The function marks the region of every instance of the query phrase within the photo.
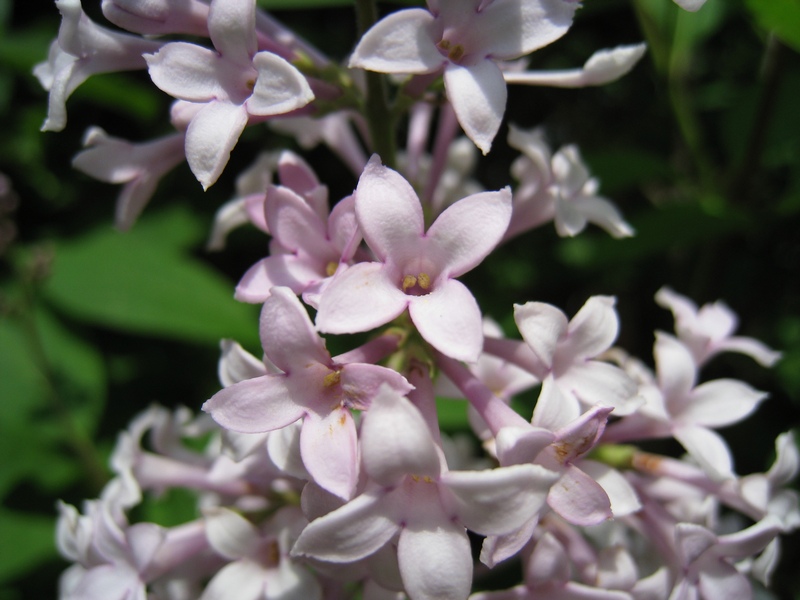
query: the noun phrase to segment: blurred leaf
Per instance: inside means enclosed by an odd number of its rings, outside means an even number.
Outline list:
[[[55,532],[55,518],[32,514],[0,509],[0,582],[6,581],[33,569],[42,562],[55,558],[57,553],[54,542]]]
[[[601,195],[610,197],[617,192],[640,186],[645,182],[661,179],[669,179],[672,175],[672,170],[668,162],[662,156],[639,149],[609,149],[597,154],[587,154],[586,161],[591,167],[592,174],[599,179]]]
[[[761,27],[773,32],[777,37],[800,53],[800,0],[746,0],[746,5]]]
[[[470,429],[467,413],[468,403],[462,399],[437,398],[436,402],[439,424],[443,432],[452,432],[468,430]]]
[[[233,299],[234,284],[217,273],[210,267],[163,242],[153,242],[152,229],[135,227],[133,231],[123,234],[104,228],[92,232],[84,238],[56,243],[52,277],[45,284],[44,293],[59,309],[82,321],[126,331],[188,341],[217,344],[221,338],[233,338],[245,344],[257,340],[258,322],[256,307],[239,303]],[[150,215],[151,226],[170,229],[169,221],[182,226],[173,213],[165,215]],[[156,224],[160,219],[168,219],[168,223]]]
[[[558,248],[558,255],[564,263],[581,268],[593,268],[624,263],[638,262],[648,257],[659,255],[677,243],[684,247],[707,242],[712,239],[745,229],[748,221],[740,218],[711,216],[697,204],[691,204],[650,211],[641,216],[629,219],[636,232],[635,237],[618,240],[601,233],[585,233],[573,238],[563,240]]]
[[[726,2],[707,2],[702,9],[694,13],[683,10],[678,11],[673,40],[673,60],[678,60],[682,62],[684,67],[690,65],[696,52],[696,47],[718,30],[723,21],[726,11]]]

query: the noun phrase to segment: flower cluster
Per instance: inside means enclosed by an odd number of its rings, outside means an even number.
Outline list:
[[[520,337],[508,337],[483,314],[471,290],[459,280],[506,241],[552,221],[559,236],[576,236],[591,222],[618,238],[635,234],[611,200],[603,198],[574,144],[552,152],[541,130],[509,129],[508,144],[520,153],[510,170],[516,185],[484,191],[466,168],[475,147],[487,154],[501,127],[509,83],[569,87],[605,84],[627,73],[645,52],[644,44],[597,51],[580,70],[528,72],[519,59],[567,34],[579,5],[575,0],[428,0],[427,7],[400,10],[375,23],[358,42],[346,68],[335,64],[247,0],[102,0],[103,15],[125,33],[92,23],[75,0],[56,0],[64,23],[37,75],[51,95],[45,130],[65,127],[67,96],[92,73],[145,68],[156,86],[175,99],[170,116],[175,132],[155,141],[131,143],[92,127],[74,166],[100,180],[124,184],[117,208],[117,225],[131,227],[165,173],[185,159],[204,189],[217,182],[243,129],[263,122],[296,136],[300,146],[327,143],[360,178],[353,194],[332,203],[327,189],[306,161],[290,151],[260,157],[238,180],[237,197],[219,210],[209,245],[220,250],[229,231],[248,222],[269,235],[269,253],[246,271],[234,291],[238,300],[262,305],[259,328],[263,357],[252,356],[233,340],[223,340],[218,373],[223,388],[202,405],[203,414],[150,407],[121,434],[111,461],[115,476],[100,496],[81,509],[61,503],[57,546],[73,564],[60,579],[64,600],[324,598],[499,599],[518,598],[721,599],[748,597],[751,577],[767,584],[780,556],[779,536],[800,527],[799,497],[786,486],[800,470],[800,456],[790,433],[777,438],[775,465],[764,474],[737,475],[730,450],[717,429],[746,419],[767,395],[736,379],[701,381],[701,369],[719,352],[740,352],[769,368],[781,356],[754,339],[734,336],[736,316],[722,303],[700,307],[666,287],[655,298],[675,315],[675,333],[657,332],[653,369],[614,345],[620,328],[613,296],[592,296],[572,318],[553,305],[533,300],[512,309]],[[408,143],[396,164],[373,152],[374,133],[358,108],[375,100],[359,84],[359,69],[395,75],[409,111]],[[144,496],[186,487],[197,494],[197,518],[173,528],[129,520]],[[470,423],[487,456],[479,460],[440,431],[436,396],[469,403]],[[487,568],[516,557],[523,564],[524,580],[510,590],[473,592],[473,544],[480,544],[479,561]],[[673,438],[687,453],[680,458],[646,452],[633,444],[659,438]],[[511,396],[533,388],[539,393],[530,421],[511,408]],[[332,357],[322,334],[342,337],[349,350]],[[733,530],[719,527],[723,510],[741,515]],[[438,128],[432,141],[429,129],[438,106]],[[690,11],[703,2],[681,2]]]

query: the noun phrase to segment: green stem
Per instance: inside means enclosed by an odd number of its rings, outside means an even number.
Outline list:
[[[396,167],[396,147],[394,133],[394,123],[389,106],[386,79],[383,74],[366,71],[366,94],[364,111],[374,151],[380,156],[383,163],[390,167]],[[355,5],[359,35],[362,36],[378,19],[377,9],[374,0],[355,0]]]

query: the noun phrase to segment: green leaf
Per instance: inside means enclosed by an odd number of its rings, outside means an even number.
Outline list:
[[[125,235],[102,227],[79,240],[56,242],[52,275],[43,288],[45,296],[62,311],[85,322],[131,332],[187,341],[216,344],[221,338],[233,338],[245,344],[257,342],[258,320],[256,307],[236,302],[233,298],[234,285],[205,264],[163,241],[154,241],[152,231],[169,231],[175,214],[150,216],[150,226],[138,227]]]
[[[760,26],[772,32],[787,45],[800,52],[800,0],[746,0],[747,7],[753,15]]]
[[[55,546],[55,518],[4,509],[0,509],[0,583],[22,575],[27,571],[31,571],[43,562],[54,559],[57,554]]]
[[[441,398],[437,398],[436,403],[439,422],[442,431],[451,432],[469,430],[470,426],[467,414],[468,403],[464,400],[459,399]]]

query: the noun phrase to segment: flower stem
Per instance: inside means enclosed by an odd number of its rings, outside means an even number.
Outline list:
[[[394,124],[389,106],[386,80],[384,74],[366,71],[366,94],[364,111],[374,151],[380,156],[383,164],[391,168],[396,168],[396,141],[394,137]],[[377,10],[374,0],[356,0],[355,4],[358,30],[361,37],[377,20]]]

